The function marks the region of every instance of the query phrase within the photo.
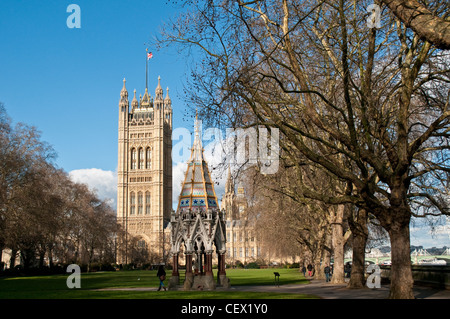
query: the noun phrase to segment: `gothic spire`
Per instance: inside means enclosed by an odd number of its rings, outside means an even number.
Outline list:
[[[132,108],[137,108],[139,104],[138,103],[136,96],[136,89],[134,89],[134,96],[132,102],[131,101]]]
[[[196,113],[194,140],[191,152],[191,157],[187,164],[187,169],[180,196],[178,209],[184,209],[186,208],[203,210],[209,208],[218,208],[218,204],[213,182],[211,178],[207,164],[203,157],[203,150],[201,141],[200,124],[198,117],[198,113]]]
[[[124,77],[123,82],[123,87],[120,93],[121,99],[128,99],[128,92],[126,88],[126,80]]]
[[[193,147],[191,157],[191,161],[198,162],[202,162],[203,160],[203,151],[200,133],[200,123],[198,120],[198,114],[196,110],[196,112],[195,127]]]
[[[167,86],[167,92],[166,96],[164,100],[166,106],[170,106],[171,104],[171,99],[169,95],[169,89]]]
[[[233,179],[231,174],[231,170],[229,166],[228,168],[228,174],[225,186],[225,192],[231,194],[233,194],[235,191],[235,187]]]
[[[121,90],[120,95],[119,105],[122,109],[127,108],[128,108],[129,103],[128,98],[128,92],[126,88],[126,81],[124,77],[123,82],[123,86]]]
[[[158,77],[158,84],[155,90],[155,99],[162,100],[163,100],[163,90],[161,86],[160,79],[161,81],[161,77],[159,75]]]

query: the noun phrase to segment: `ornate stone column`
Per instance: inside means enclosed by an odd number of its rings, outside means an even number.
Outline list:
[[[225,252],[219,252],[218,255],[218,275],[226,275],[225,264]]]
[[[173,253],[173,257],[172,255],[173,261],[173,266],[172,275],[169,281],[168,288],[169,290],[176,289],[179,284],[179,280],[178,261],[178,253]]]
[[[178,253],[174,253],[172,259],[173,257],[173,267],[172,276],[177,276],[177,277],[179,276],[178,265],[179,267],[178,262]]]
[[[217,281],[219,285],[226,289],[230,289],[230,282],[229,278],[226,277],[225,262],[225,255],[226,251],[225,250],[221,250],[218,254],[218,276]]]
[[[212,267],[212,251],[207,251],[205,255],[205,275],[209,276],[213,276]]]
[[[193,276],[192,269],[192,252],[187,252],[185,253],[186,261],[186,276]]]
[[[204,255],[205,259],[204,270],[204,276],[201,277],[201,285],[202,283],[204,289],[207,290],[214,290],[216,286],[214,280],[214,276],[212,270],[212,251],[205,251]]]
[[[194,252],[188,251],[185,252],[186,264],[186,271],[185,275],[184,290],[191,290],[193,282],[193,278],[194,278],[192,270],[192,253]]]

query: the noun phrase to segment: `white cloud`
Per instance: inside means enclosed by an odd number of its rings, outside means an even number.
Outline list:
[[[75,170],[69,172],[69,178],[75,182],[85,184],[98,195],[100,199],[105,200],[115,209],[117,204],[117,172],[109,171],[96,168],[88,168]],[[181,192],[182,184],[184,180],[187,163],[185,162],[181,162],[174,165],[172,169],[172,206],[175,211],[178,204],[178,198]],[[214,186],[218,201],[220,202],[224,192],[227,173],[222,172],[222,169],[213,170],[209,165],[211,176],[215,182]]]
[[[445,220],[444,218],[438,223],[434,224],[434,227],[432,227],[428,224],[426,220],[420,219],[414,219],[414,224],[410,227],[411,241],[412,245],[428,247],[437,247],[450,246],[450,219]]]
[[[181,162],[172,167],[172,206],[175,211],[177,209],[179,194],[180,196],[182,184],[184,180],[186,168],[187,168],[187,164],[182,162]]]
[[[73,181],[79,183],[86,184],[90,190],[94,191],[98,195],[100,199],[107,201],[113,209],[116,209],[117,197],[117,173],[112,171],[106,171],[101,169],[95,168],[90,168],[86,169],[80,169],[69,172],[69,178]]]

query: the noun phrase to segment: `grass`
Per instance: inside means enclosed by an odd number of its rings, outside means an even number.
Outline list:
[[[67,289],[66,281],[69,275],[36,276],[30,277],[10,277],[0,278],[0,299],[122,299],[298,299],[313,298],[315,297],[303,294],[258,292],[248,292],[232,290],[224,291],[168,291],[164,292],[132,290],[128,291],[120,290],[97,290],[108,288],[143,288],[158,287],[159,282],[155,271],[121,271],[117,272],[89,273],[81,273],[81,289]],[[259,269],[253,270],[231,269],[226,271],[232,286],[265,285],[274,285],[274,269]],[[276,269],[280,274],[280,285],[287,284],[303,284],[308,282],[297,269]]]

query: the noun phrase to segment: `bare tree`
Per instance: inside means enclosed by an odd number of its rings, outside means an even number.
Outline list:
[[[408,27],[409,27],[417,33],[420,37],[433,44],[440,49],[450,49],[450,21],[448,21],[449,6],[448,2],[444,8],[438,7],[434,12],[418,1],[412,0],[382,0],[396,16],[398,18]],[[428,5],[432,4],[434,3],[429,1]]]
[[[0,249],[9,248],[13,251],[9,267],[14,267],[17,253],[19,252],[25,269],[36,267],[43,268],[46,257],[51,268],[55,259],[60,263],[80,263],[85,255],[88,265],[94,260],[101,261],[114,262],[114,243],[117,226],[114,211],[84,185],[73,183],[65,172],[54,167],[52,160],[55,156],[53,149],[40,139],[40,133],[33,127],[20,123],[13,128],[2,104],[0,107]]]
[[[242,126],[260,125],[279,128],[285,142],[283,146],[291,154],[302,154],[299,160],[327,171],[347,186],[347,190],[339,194],[331,194],[311,187],[306,183],[300,183],[303,196],[331,205],[350,204],[373,214],[389,234],[392,253],[391,283],[390,298],[413,298],[412,288],[413,282],[410,261],[410,241],[409,226],[412,215],[449,214],[449,205],[446,196],[449,167],[444,158],[449,148],[449,72],[448,53],[437,49],[407,28],[402,22],[387,12],[382,12],[380,29],[368,27],[366,22],[368,1],[273,1],[209,1],[203,6],[197,5],[177,23],[169,24],[163,31],[163,43],[179,43],[190,49],[199,49],[204,57],[193,72],[193,102],[201,102],[205,112],[216,115],[227,113],[230,121]],[[446,9],[446,3],[436,1],[435,8]],[[431,182],[433,187],[423,187],[425,182]]]

